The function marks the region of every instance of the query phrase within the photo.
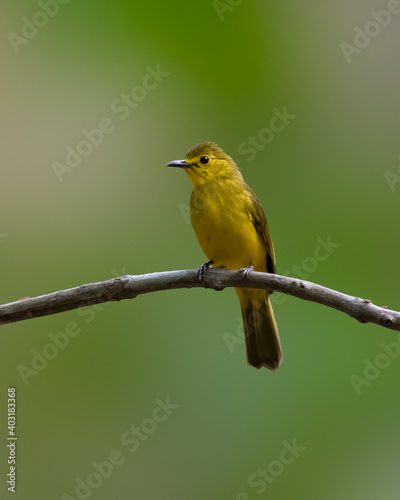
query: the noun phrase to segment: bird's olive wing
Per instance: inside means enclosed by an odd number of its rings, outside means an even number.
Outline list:
[[[259,236],[261,241],[266,249],[267,257],[266,268],[267,266],[267,272],[272,273],[276,273],[275,254],[271,236],[268,225],[267,220],[262,207],[258,199],[252,190],[249,187],[249,194],[251,202],[251,206],[250,210],[249,215]]]

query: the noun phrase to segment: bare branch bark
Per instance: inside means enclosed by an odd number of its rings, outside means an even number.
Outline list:
[[[132,298],[142,294],[173,289],[200,287],[221,290],[226,287],[241,287],[266,289],[291,295],[301,299],[318,303],[338,310],[345,313],[363,323],[370,322],[400,332],[400,312],[377,306],[373,304],[368,300],[344,294],[308,281],[267,273],[251,272],[246,278],[238,271],[217,268],[206,270],[202,283],[198,281],[195,270],[187,270],[160,272],[135,276],[127,275],[101,282],[84,285],[32,298],[23,299],[8,304],[0,305],[0,325],[58,313],[96,304]]]

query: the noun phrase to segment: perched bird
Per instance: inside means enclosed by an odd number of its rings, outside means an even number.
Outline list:
[[[245,182],[241,173],[232,158],[213,142],[203,142],[191,148],[187,153],[185,159],[170,162],[166,166],[184,168],[193,186],[190,203],[191,222],[200,245],[209,261],[199,268],[200,278],[207,267],[211,264],[215,267],[224,266],[229,269],[241,270],[246,275],[253,270],[263,272],[276,273],[274,250],[266,218],[261,205],[255,194]],[[243,320],[248,364],[257,368],[265,367],[275,371],[282,364],[282,353],[278,330],[270,300],[268,291],[248,288],[235,288],[239,298]]]

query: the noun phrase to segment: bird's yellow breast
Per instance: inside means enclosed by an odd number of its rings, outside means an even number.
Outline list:
[[[253,265],[255,270],[266,271],[266,250],[256,230],[251,218],[251,200],[245,190],[235,182],[224,179],[224,183],[218,182],[208,183],[193,189],[191,200],[191,221],[199,243],[207,258],[213,261],[215,267],[222,265],[230,269],[239,269]]]

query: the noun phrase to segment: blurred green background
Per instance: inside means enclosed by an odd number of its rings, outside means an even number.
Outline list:
[[[0,19],[1,41],[0,225],[1,303],[119,276],[166,270],[195,268],[205,261],[187,217],[191,186],[184,172],[165,168],[167,161],[183,158],[190,146],[204,140],[214,140],[237,161],[245,178],[262,202],[269,221],[277,255],[278,272],[307,279],[399,310],[400,248],[399,234],[400,182],[388,183],[388,172],[399,176],[399,14],[380,17],[387,26],[379,27],[370,11],[388,9],[388,1],[284,2],[266,5],[254,1],[138,3],[125,1],[45,2],[4,2]],[[7,387],[17,388],[17,499],[192,499],[228,500],[313,498],[353,500],[397,499],[400,486],[400,406],[398,398],[400,371],[400,339],[395,332],[359,322],[326,307],[275,294],[274,305],[284,351],[284,365],[275,373],[246,365],[238,300],[232,288],[219,292],[196,289],[165,292],[0,327],[1,359],[1,498],[7,493]],[[67,145],[73,149],[106,118],[111,129],[75,168],[66,166]],[[372,34],[346,61],[342,43],[354,45],[355,27]],[[284,110],[293,117],[271,138],[267,130],[275,112]],[[57,350],[53,338],[63,339],[71,321],[79,333]],[[322,239],[337,245],[319,261],[313,257]],[[24,377],[24,369],[33,368],[35,351],[52,358]],[[152,418],[156,406],[169,400],[173,407],[158,420]],[[135,445],[123,441],[134,425],[141,433]],[[135,99],[129,112],[118,107],[133,89]],[[111,459],[120,458],[120,466],[103,464],[103,478],[93,466]],[[244,151],[259,133],[264,139],[252,153]],[[69,167],[57,177],[53,162]],[[302,451],[283,452],[288,443]]]

